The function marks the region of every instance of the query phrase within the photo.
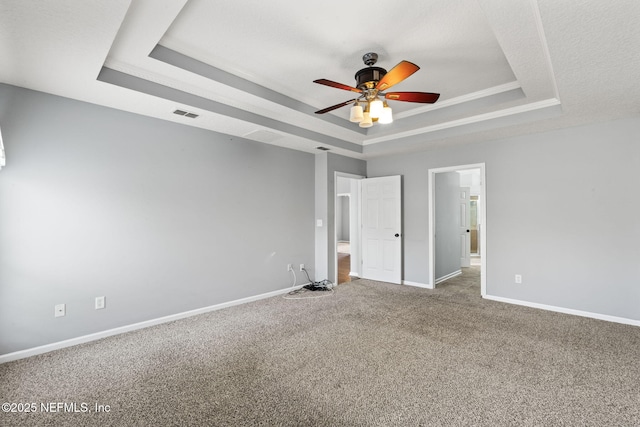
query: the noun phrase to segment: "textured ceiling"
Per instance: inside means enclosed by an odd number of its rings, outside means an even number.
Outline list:
[[[323,1],[323,13],[315,8],[286,6],[292,1],[267,2],[258,0],[242,2],[243,8],[232,2],[214,2],[203,0],[193,0],[188,2],[160,41],[162,45],[311,105],[319,109],[351,98],[351,93],[319,87],[311,81],[315,78],[328,78],[354,86],[354,73],[365,66],[362,60],[363,54],[372,51],[379,54],[378,66],[389,69],[402,60],[410,60],[424,69],[393,90],[439,91],[445,100],[514,81],[514,76],[502,51],[476,0],[459,0],[444,2],[429,2],[408,14],[414,1],[397,2],[390,11],[385,12],[383,22],[372,25],[370,31],[355,23],[353,17],[361,14],[362,2]],[[385,9],[387,1],[368,1],[369,7],[374,10]],[[394,108],[401,111],[417,106],[409,103],[395,103]],[[474,76],[470,78],[464,64],[475,64]],[[334,113],[343,118],[346,111],[340,110]],[[268,15],[268,25],[263,25]]]
[[[629,0],[610,2],[590,0],[445,0],[422,2],[401,0],[390,3],[379,0],[349,1],[326,0],[320,4],[296,1],[124,0],[1,0],[0,5],[0,82],[19,86],[268,143],[315,153],[319,145],[341,154],[361,158],[455,144],[469,143],[640,114],[640,88],[636,81],[640,71],[640,2]],[[434,105],[392,102],[395,123],[363,129],[348,121],[348,106],[324,115],[313,114],[315,110],[355,98],[350,92],[311,83],[320,77],[354,86],[354,72],[364,67],[361,56],[370,50],[379,54],[378,65],[388,70],[403,59],[418,64],[422,69],[393,88],[399,91],[441,92],[440,100]],[[197,120],[171,114],[177,108],[200,114]],[[375,18],[365,20],[363,11],[370,11]]]

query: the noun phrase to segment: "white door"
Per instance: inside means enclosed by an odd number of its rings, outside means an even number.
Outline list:
[[[361,179],[362,221],[362,278],[401,284],[402,249],[401,242],[402,219],[401,214],[401,176],[396,176]]]
[[[461,250],[461,267],[470,267],[470,250],[471,246],[470,242],[470,188],[466,187],[460,187],[460,198],[459,202],[460,206],[459,218],[460,228]]]

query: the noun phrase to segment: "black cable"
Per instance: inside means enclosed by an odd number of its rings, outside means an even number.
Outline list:
[[[307,277],[309,282],[312,283],[314,282],[311,280],[307,271],[304,267],[302,270],[304,271]]]
[[[315,282],[311,280],[308,273],[306,269],[302,268],[305,273],[310,283],[307,285],[303,286],[303,288],[308,290],[315,291],[327,291],[331,290],[333,286],[332,282],[326,279],[320,282]]]

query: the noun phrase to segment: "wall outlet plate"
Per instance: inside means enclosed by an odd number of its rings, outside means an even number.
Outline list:
[[[54,317],[61,317],[66,315],[66,305],[64,304],[56,304],[54,308]]]
[[[515,283],[517,284],[521,284],[522,282],[522,275],[516,274],[515,277]]]
[[[106,301],[104,296],[100,296],[95,298],[95,308],[96,310],[100,309],[104,309]]]
[[[305,267],[305,266],[304,264],[300,264],[300,271],[304,271]]]

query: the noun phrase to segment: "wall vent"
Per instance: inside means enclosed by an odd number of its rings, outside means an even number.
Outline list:
[[[329,151],[330,149],[325,147],[319,146],[315,148],[319,149],[317,150],[325,151]]]
[[[192,118],[196,118],[200,115],[193,113],[178,109],[177,109],[172,113],[186,117]]]

